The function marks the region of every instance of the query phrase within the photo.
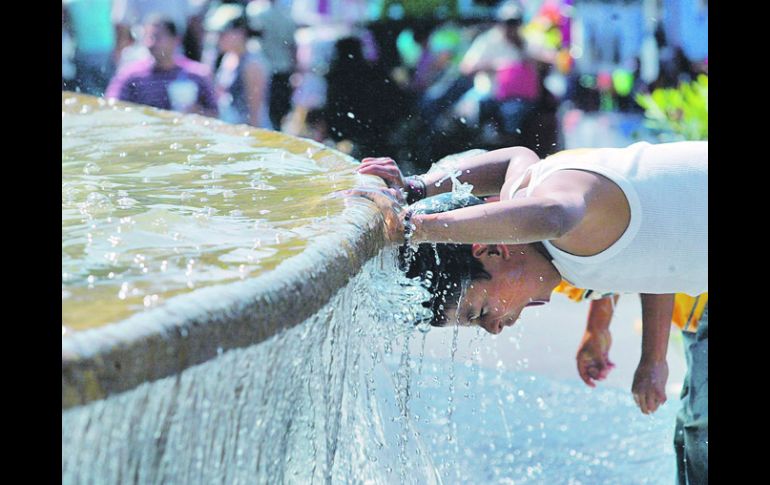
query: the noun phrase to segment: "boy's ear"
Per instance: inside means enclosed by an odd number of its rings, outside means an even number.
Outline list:
[[[510,250],[507,245],[503,244],[497,244],[497,249],[503,260],[507,260],[510,259]]]
[[[473,256],[478,259],[485,255],[490,255],[499,256],[506,260],[509,259],[510,255],[509,248],[503,244],[492,244],[492,245],[477,243],[473,243],[471,246]]]
[[[472,243],[471,248],[473,257],[480,259],[483,255],[487,253],[490,245],[478,243]]]

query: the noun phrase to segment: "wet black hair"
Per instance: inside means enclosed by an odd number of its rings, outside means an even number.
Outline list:
[[[421,304],[431,311],[430,326],[445,326],[448,322],[447,312],[458,305],[464,288],[472,281],[479,279],[490,279],[491,275],[485,270],[481,261],[472,255],[472,246],[468,244],[435,243],[421,243],[414,249],[405,244],[399,249],[399,261],[400,269],[405,272],[408,278],[419,278],[430,294],[430,298]],[[483,201],[473,196],[456,197],[448,193],[424,199],[412,205],[413,214],[437,213],[483,203]]]
[[[399,258],[402,271],[405,271],[408,278],[419,277],[430,293],[430,298],[421,304],[431,311],[431,317],[428,323],[433,326],[445,326],[448,322],[447,312],[458,305],[464,288],[472,281],[479,279],[490,279],[491,275],[485,270],[481,261],[472,255],[471,245],[467,244],[421,243],[416,251],[405,246],[400,247]]]

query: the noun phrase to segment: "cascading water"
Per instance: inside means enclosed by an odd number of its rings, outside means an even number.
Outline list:
[[[253,347],[228,351],[213,360],[105,400],[97,401],[62,412],[63,483],[231,483],[441,483],[428,451],[423,448],[409,417],[409,358],[400,367],[402,380],[394,384],[381,361],[388,344],[407,337],[414,331],[409,315],[416,303],[405,298],[396,310],[381,305],[387,296],[404,295],[409,283],[397,273],[392,250],[374,259],[318,313],[301,324]]]

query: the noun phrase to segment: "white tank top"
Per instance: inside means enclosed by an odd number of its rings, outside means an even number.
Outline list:
[[[510,193],[511,199],[527,173],[531,173],[530,183],[524,190],[527,197],[546,178],[557,170],[576,169],[599,173],[616,183],[624,191],[630,207],[630,223],[623,235],[609,248],[593,256],[577,256],[558,249],[547,241],[542,242],[553,258],[552,262],[565,280],[577,287],[604,292],[629,293],[684,293],[695,296],[708,290],[708,142],[689,141],[661,144],[637,143],[625,148],[582,149],[560,152],[531,166],[513,186]]]

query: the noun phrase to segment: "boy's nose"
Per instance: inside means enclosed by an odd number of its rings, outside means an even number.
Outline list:
[[[483,328],[490,333],[496,335],[501,333],[503,329],[503,324],[501,320],[497,320],[493,321],[490,321],[484,324]]]

